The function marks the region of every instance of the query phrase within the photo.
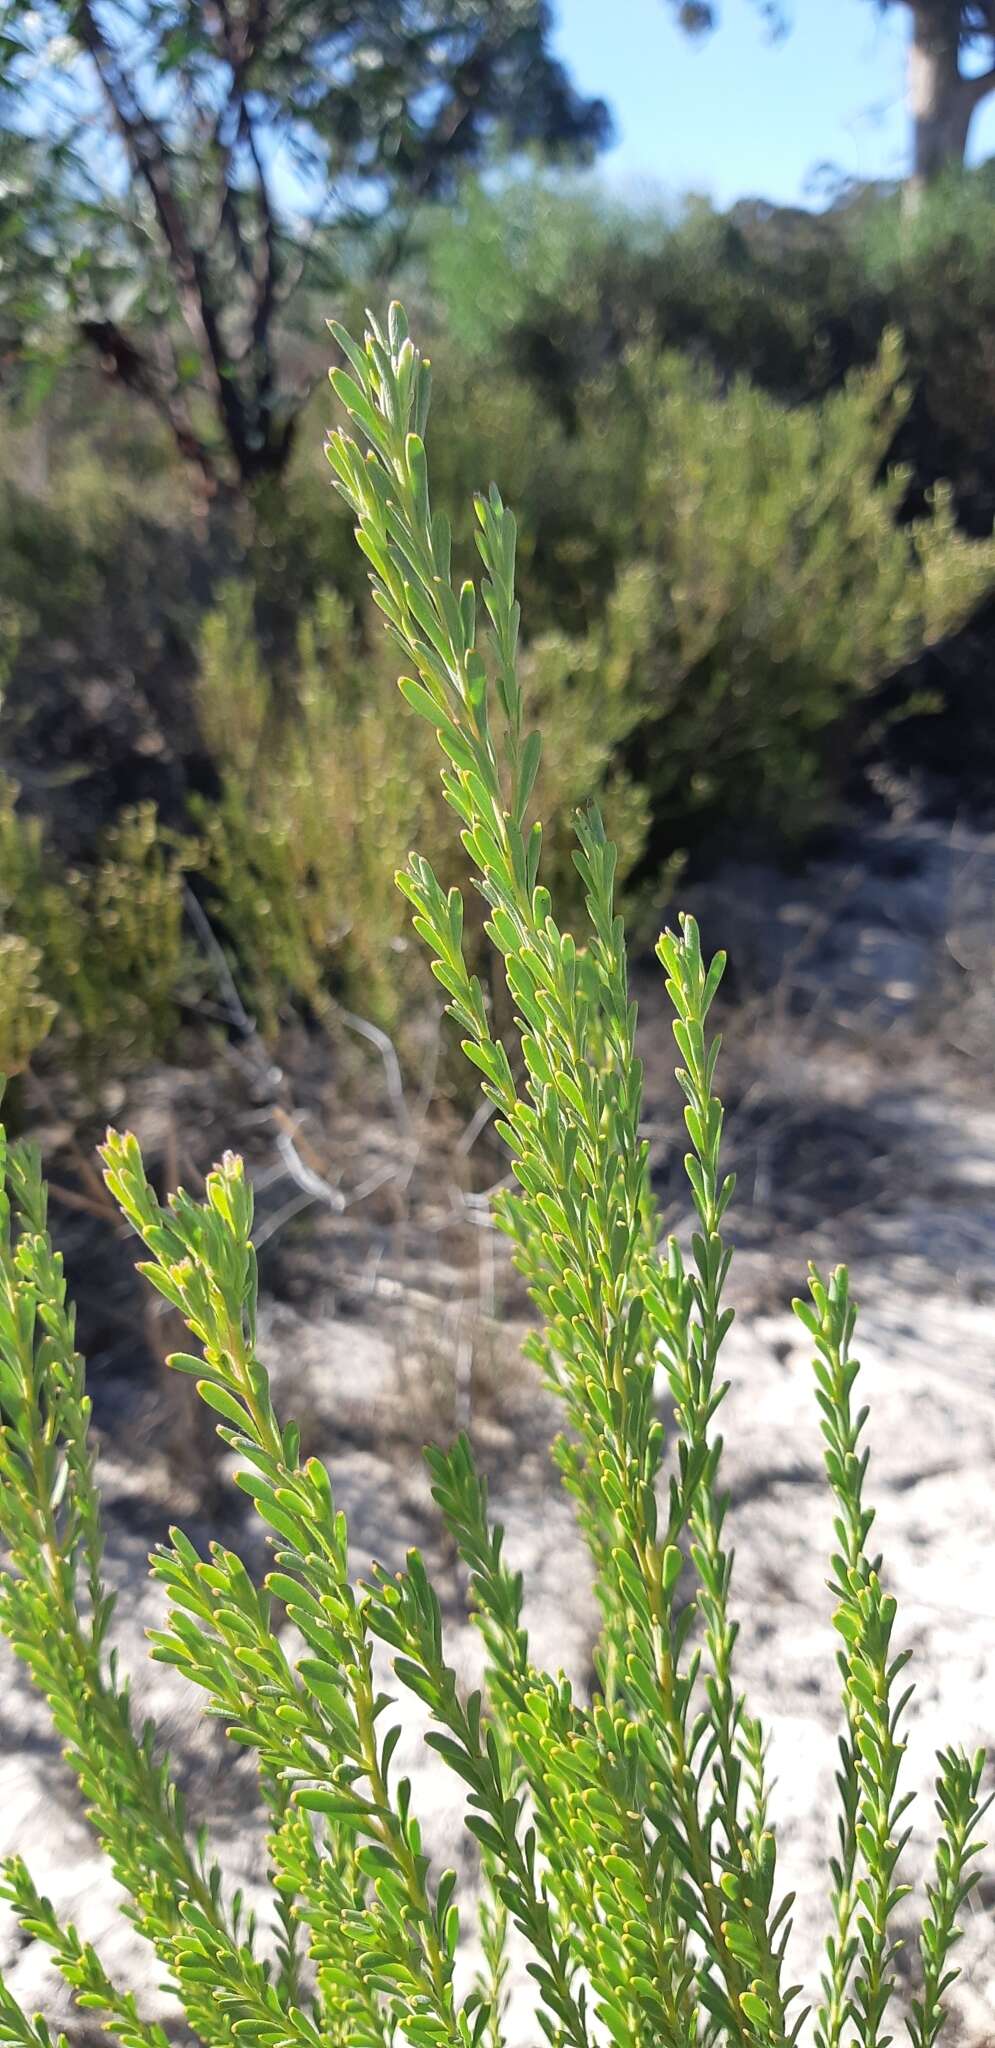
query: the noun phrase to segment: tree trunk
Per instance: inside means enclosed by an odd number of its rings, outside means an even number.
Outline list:
[[[971,120],[978,103],[995,87],[995,70],[972,77],[961,73],[957,10],[951,9],[945,22],[934,5],[913,5],[908,64],[908,99],[913,128],[913,168],[908,190],[914,200],[947,166],[963,164]]]

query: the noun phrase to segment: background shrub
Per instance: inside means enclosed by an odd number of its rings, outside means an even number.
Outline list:
[[[318,1014],[331,992],[361,995],[366,1013],[389,1025],[404,1004],[403,918],[391,879],[418,830],[429,825],[433,793],[427,746],[402,748],[386,716],[387,679],[382,664],[366,661],[345,606],[337,594],[325,592],[298,625],[293,658],[280,669],[265,665],[256,636],[251,588],[232,584],[204,623],[195,689],[196,715],[221,779],[220,797],[199,807],[204,879],[251,1009],[270,1035],[295,1002]]]
[[[403,271],[431,342],[439,389],[434,455],[440,493],[464,506],[479,476],[500,473],[519,510],[519,577],[529,636],[522,650],[550,738],[542,795],[552,815],[592,792],[604,796],[626,869],[647,895],[664,893],[676,860],[713,860],[732,837],[774,857],[803,850],[812,830],[865,793],[864,767],[880,753],[947,771],[956,794],[985,789],[995,751],[986,651],[995,611],[990,534],[995,495],[989,355],[995,361],[989,185],[981,172],[939,185],[910,225],[891,193],[850,193],[820,216],[746,202],[722,216],[702,201],[633,207],[562,179],[506,176],[464,186],[449,213],[426,210],[399,251],[384,234],[342,268],[335,297],[354,307],[373,263]],[[334,994],[394,1026],[425,978],[404,944],[379,851],[396,860],[440,830],[437,772],[409,740],[403,758],[384,710],[385,670],[345,512],[332,502],[316,451],[321,429],[339,416],[324,384],[310,396],[285,477],[270,476],[239,497],[190,485],[152,413],[77,363],[47,388],[29,420],[9,393],[0,416],[0,629],[7,686],[0,737],[4,760],[43,820],[52,863],[67,868],[77,939],[89,924],[95,958],[102,840],[120,814],[150,802],[200,874],[195,888],[268,1035],[294,1012],[316,1018]],[[38,949],[41,987],[60,1007],[59,1046],[93,1037],[98,969],[69,972],[23,910],[9,927]],[[172,1003],[149,997],[150,1035],[125,991],[107,1027],[116,1042],[166,1046],[186,1001],[189,952],[167,942],[178,978]],[[297,387],[317,378],[320,353],[294,319],[281,342]],[[472,521],[458,514],[452,541],[456,573],[472,566]],[[568,890],[569,848],[549,852]],[[163,874],[177,865],[176,840],[161,848]]]
[[[898,517],[909,476],[885,463],[908,403],[900,341],[891,333],[872,368],[852,374],[840,391],[806,407],[786,407],[743,379],[723,387],[715,372],[679,356],[639,356],[628,369],[639,390],[645,437],[641,469],[634,481],[634,561],[622,570],[601,621],[583,643],[585,659],[629,708],[631,741],[626,758],[638,761],[657,855],[687,844],[719,846],[728,832],[802,839],[834,806],[874,728],[867,709],[881,683],[921,648],[955,629],[995,585],[995,544],[970,542],[957,532],[950,491],[937,488],[924,518],[902,526]],[[597,418],[597,393],[590,394],[585,411]]]
[[[168,1048],[175,1040],[189,961],[183,927],[184,858],[178,845],[162,830],[154,808],[146,803],[124,812],[104,834],[91,866],[66,869],[48,845],[42,821],[19,808],[17,785],[0,778],[0,927],[9,964],[20,974],[26,1007],[24,1025],[25,1051],[5,1069],[15,1072],[54,1026],[61,1054],[89,1080],[108,1074],[108,1063],[121,1068]]]
[[[399,728],[395,717],[393,664],[375,615],[362,632],[337,594],[322,592],[312,612],[299,621],[293,658],[278,666],[263,663],[249,587],[232,584],[204,625],[195,696],[201,732],[220,774],[220,796],[196,807],[202,838],[191,850],[249,1003],[265,1033],[272,1035],[294,1006],[319,1018],[336,995],[390,1029],[398,1029],[414,989],[427,995],[424,968],[407,944],[405,916],[393,880],[414,842],[441,851],[452,868],[437,759],[430,733]],[[563,820],[594,790],[602,793],[620,830],[620,875],[627,875],[643,851],[647,812],[642,792],[618,765],[618,749],[633,723],[637,707],[620,669],[607,679],[588,649],[575,661],[560,642],[539,643],[528,660],[550,740],[541,791]],[[566,824],[551,834],[550,861],[570,905],[579,906]]]

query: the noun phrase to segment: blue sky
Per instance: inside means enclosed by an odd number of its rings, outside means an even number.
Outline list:
[[[602,161],[602,175],[632,191],[648,184],[669,197],[691,191],[710,194],[721,205],[750,194],[785,203],[819,203],[811,175],[825,164],[854,179],[901,176],[907,159],[904,83],[906,9],[895,5],[882,17],[869,0],[793,0],[791,34],[772,45],[751,0],[720,0],[721,25],[710,38],[691,40],[681,33],[665,0],[556,0],[556,45],[580,87],[605,97],[614,110],[619,140]],[[971,159],[995,154],[995,96],[977,114],[971,138]]]

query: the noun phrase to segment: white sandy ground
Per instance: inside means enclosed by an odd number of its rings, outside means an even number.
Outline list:
[[[899,1607],[898,1644],[913,1648],[916,1693],[908,1719],[907,1784],[917,1790],[907,1874],[921,1886],[933,1833],[931,1786],[936,1745],[995,1743],[995,1118],[982,1039],[995,1011],[974,917],[974,979],[956,987],[961,1053],[952,1056],[941,1022],[950,991],[933,954],[952,945],[947,912],[920,936],[898,883],[882,895],[865,873],[845,963],[882,961],[890,943],[905,947],[883,1059],[854,1027],[850,985],[840,972],[839,1026],[809,1039],[782,1002],[756,1011],[756,1059],[745,1093],[760,1086],[776,1133],[779,1106],[801,1094],[819,1105],[829,1131],[825,1173],[831,1173],[833,1118],[874,1111],[883,1187],[870,1217],[858,1201],[823,1219],[817,1185],[811,1196],[812,1228],[767,1222],[756,1184],[764,1172],[760,1145],[731,1291],[739,1312],[726,1349],[731,1389],[723,1413],[742,1684],[768,1727],[782,1883],[797,1892],[791,1974],[815,1992],[825,1926],[825,1861],[832,1845],[838,1685],[824,1571],[831,1527],[806,1338],[787,1306],[811,1249],[827,1265],[840,1250],[851,1259],[873,1454],[867,1492],[878,1508],[876,1536]],[[309,1444],[327,1456],[350,1526],[357,1574],[373,1556],[399,1563],[408,1542],[418,1542],[441,1571],[452,1660],[470,1677],[477,1665],[475,1634],[460,1617],[459,1588],[411,1444],[424,1427],[410,1332],[433,1322],[442,1353],[449,1342],[437,1275],[426,1262],[372,1294],[363,1317],[266,1302],[261,1334],[281,1405],[307,1403]],[[516,1330],[506,1325],[489,1346],[489,1398],[474,1402],[470,1417],[511,1562],[524,1569],[534,1657],[586,1685],[595,1624],[584,1557],[545,1451],[556,1417],[515,1357]],[[144,1564],[157,1525],[169,1520],[168,1480],[157,1463],[141,1467],[113,1435],[101,1450],[110,1576],[121,1594],[117,1632],[141,1708],[154,1712],[188,1782],[192,1813],[209,1821],[226,1872],[253,1898],[263,1899],[261,1837],[249,1814],[251,1770],[197,1714],[176,1674],[144,1660],[142,1631],[162,1616]],[[97,1943],[109,1969],[141,1992],[146,2011],[176,2018],[154,1961],[116,1910],[114,1885],[79,1816],[72,1786],[25,1680],[4,1653],[0,1702],[0,1853],[20,1849],[58,1910]],[[959,1956],[963,1974],[951,1998],[958,2036],[975,2048],[995,2040],[995,1848],[991,1849]],[[432,1850],[474,1882],[458,1784],[419,1744],[417,1717],[408,1711],[397,1768],[410,1770]],[[37,1943],[22,1941],[8,1918],[0,1922],[0,1963],[17,1998],[82,2035]],[[527,1979],[516,1956],[507,2032],[511,2048],[538,2043]],[[670,1059],[659,1036],[650,1063],[650,1093]],[[246,1526],[238,1541],[259,1566],[258,1541]],[[844,893],[831,874],[820,885],[831,904]],[[796,890],[783,920],[792,932],[800,914]]]

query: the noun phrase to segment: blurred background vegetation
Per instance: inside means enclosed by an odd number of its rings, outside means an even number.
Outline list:
[[[151,1054],[172,1055],[186,1030],[234,1027],[240,1010],[273,1042],[291,1019],[314,1028],[342,1002],[403,1039],[427,987],[390,875],[414,841],[433,857],[445,846],[433,749],[393,705],[393,659],[367,603],[360,561],[321,454],[332,411],[323,323],[399,292],[436,367],[432,472],[470,566],[469,493],[495,476],[518,513],[529,692],[547,739],[538,806],[557,819],[549,857],[568,884],[570,809],[595,795],[607,811],[638,932],[682,868],[699,873],[733,851],[804,860],[846,808],[878,803],[882,767],[919,778],[933,803],[989,805],[995,768],[995,165],[965,170],[962,145],[987,72],[960,69],[995,29],[984,8],[923,7],[912,22],[946,113],[918,114],[911,185],[846,186],[827,209],[623,201],[585,171],[611,131],[607,107],[579,93],[552,52],[550,11],[537,0],[433,0],[429,6],[144,0],[135,8],[3,3],[0,107],[0,1067],[72,1075],[83,1090]],[[721,29],[707,8],[682,8],[687,30]]]

